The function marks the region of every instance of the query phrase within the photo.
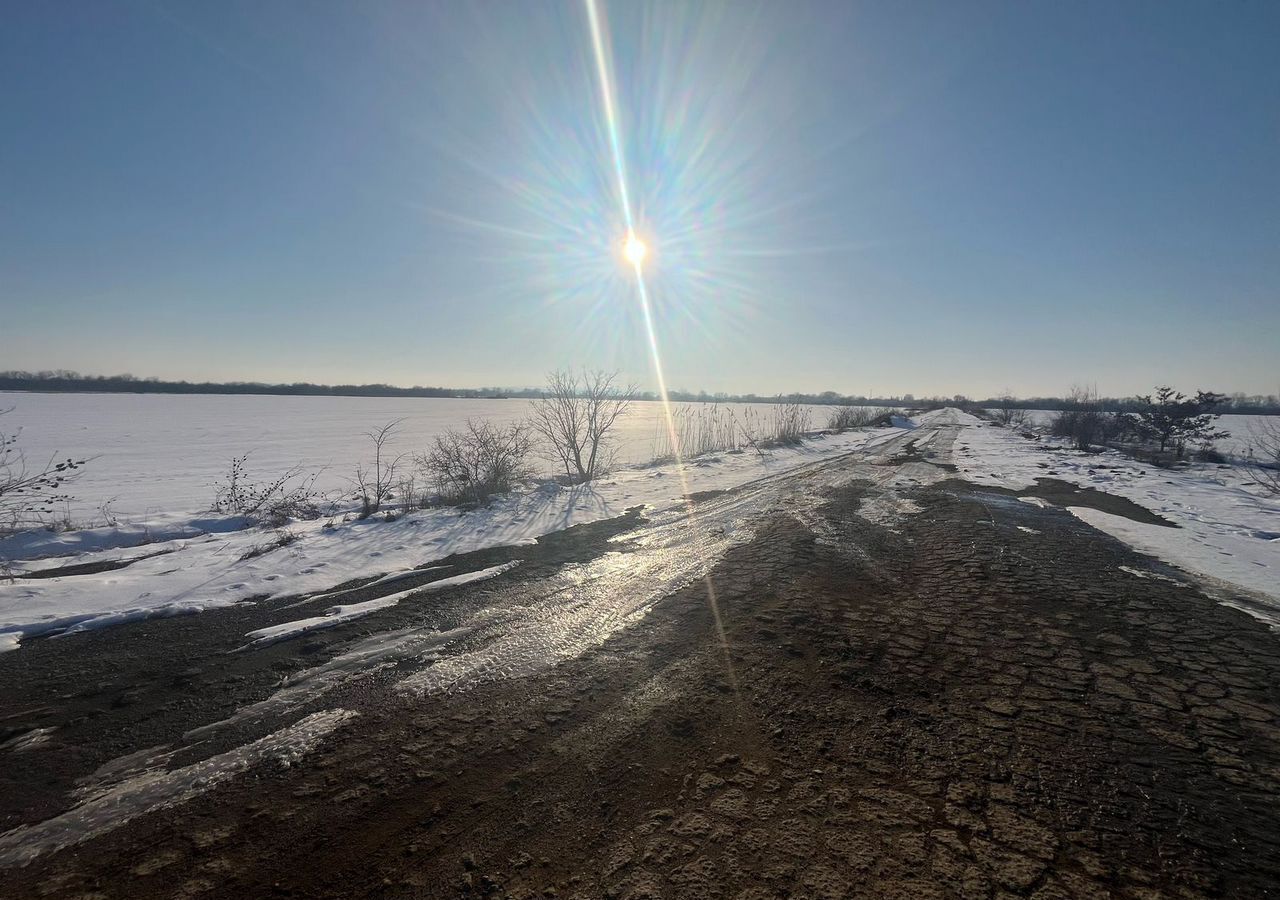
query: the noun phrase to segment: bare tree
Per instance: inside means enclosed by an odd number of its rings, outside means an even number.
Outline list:
[[[1028,415],[1026,410],[1015,405],[1017,400],[1010,391],[1006,390],[1000,397],[996,398],[1000,405],[991,411],[994,421],[998,424],[1011,429],[1018,429],[1024,427],[1028,420]]]
[[[1072,387],[1066,408],[1058,412],[1049,424],[1050,432],[1054,436],[1070,438],[1077,450],[1088,452],[1096,445],[1104,444],[1115,430],[1116,416],[1104,411],[1096,388],[1076,385]]]
[[[396,435],[403,419],[397,419],[364,434],[372,441],[374,449],[373,469],[362,464],[356,467],[354,481],[361,506],[360,518],[366,518],[379,510],[384,502],[392,497],[393,487],[396,483],[396,471],[405,454],[393,455],[388,454],[387,445]]]
[[[531,475],[527,462],[532,443],[532,433],[529,425],[522,422],[499,425],[481,420],[468,419],[462,430],[449,429],[435,438],[435,447],[427,454],[416,457],[417,464],[436,484],[445,501],[455,503],[467,501],[483,503],[493,495],[510,491]]]
[[[534,402],[531,427],[548,442],[554,459],[564,466],[566,478],[573,482],[587,482],[602,474],[607,467],[611,449],[610,432],[634,399],[637,389],[633,384],[621,389],[616,383],[618,373],[599,370],[583,371],[580,375],[566,368],[550,373],[544,398]]]
[[[55,505],[68,503],[73,499],[64,491],[64,486],[79,475],[78,471],[88,460],[70,458],[58,460],[55,453],[43,466],[28,468],[25,456],[18,445],[20,430],[11,433],[0,431],[0,533],[41,525],[45,516],[54,512]],[[12,408],[0,410],[0,416],[13,412]]]
[[[1280,494],[1280,418],[1270,417],[1266,421],[1254,425],[1251,430],[1252,441],[1249,450],[1249,472],[1254,481],[1274,494]]]

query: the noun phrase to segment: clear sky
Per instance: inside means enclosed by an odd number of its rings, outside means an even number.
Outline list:
[[[601,3],[603,37],[611,50],[619,141],[638,231],[652,248],[644,270],[670,387],[764,393],[791,391],[1060,394],[1077,381],[1118,396],[1168,381],[1181,388],[1277,392],[1280,371],[1280,2],[734,3],[716,5]],[[0,43],[0,368],[59,368],[195,379],[511,386],[537,384],[546,370],[568,364],[614,368],[653,386],[634,276],[617,253],[625,230],[587,13],[582,3],[62,1],[6,4]]]

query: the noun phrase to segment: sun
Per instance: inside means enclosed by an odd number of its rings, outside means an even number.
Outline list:
[[[648,249],[645,243],[632,232],[628,234],[623,246],[623,252],[626,259],[633,267],[639,268],[642,264],[647,254]]]

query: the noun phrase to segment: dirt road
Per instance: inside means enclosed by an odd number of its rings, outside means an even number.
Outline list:
[[[861,453],[713,497],[661,517],[630,516],[553,535],[535,545],[452,558],[419,583],[519,562],[489,580],[424,593],[342,627],[245,650],[247,632],[310,615],[307,597],[34,642],[0,658],[0,895],[114,897],[1002,897],[1253,897],[1280,894],[1280,639],[1259,622],[1210,600],[1185,576],[1138,555],[1062,510],[956,481],[947,464],[966,427],[940,422]],[[370,600],[389,588],[357,586],[342,603]],[[1071,503],[1124,506],[1103,494]]]

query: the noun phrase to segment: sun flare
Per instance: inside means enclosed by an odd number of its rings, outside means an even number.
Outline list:
[[[623,252],[626,259],[631,265],[637,268],[641,266],[647,254],[648,249],[645,243],[632,232],[627,237],[624,243]]]

